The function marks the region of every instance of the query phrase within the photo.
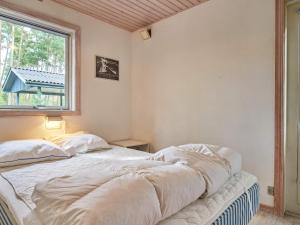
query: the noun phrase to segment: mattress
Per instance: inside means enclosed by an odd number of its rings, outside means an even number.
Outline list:
[[[258,204],[258,187],[256,178],[250,174],[242,172],[232,177],[216,194],[204,199],[200,199],[181,210],[181,211],[159,223],[159,225],[190,225],[194,224],[201,225],[207,225],[211,224],[216,225],[222,224],[243,225],[248,223],[257,210]],[[0,224],[9,225],[23,225],[23,218],[30,214],[31,210],[25,203],[16,197],[14,190],[10,184],[0,176]],[[94,153],[89,153],[94,157],[105,159],[107,158],[120,159],[134,159],[143,158],[149,156],[149,153],[118,147],[114,147],[113,149]],[[32,224],[41,224],[37,221],[32,221]]]

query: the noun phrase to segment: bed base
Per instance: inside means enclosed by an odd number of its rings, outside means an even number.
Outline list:
[[[245,225],[249,224],[249,223],[253,217],[257,212],[259,208],[259,186],[258,184],[254,184],[251,188],[249,188],[247,192],[242,194],[239,198],[234,201],[222,214],[222,215],[218,217],[212,225]]]

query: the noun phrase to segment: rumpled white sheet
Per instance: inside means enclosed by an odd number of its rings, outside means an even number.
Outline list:
[[[206,195],[202,196],[208,196],[214,194],[228,179],[232,174],[230,162],[226,159],[221,157],[217,152],[212,150],[209,148],[201,148],[200,150],[194,146],[190,146],[180,147],[171,146],[160,151],[151,156],[150,159],[172,163],[180,162],[192,168],[203,175],[206,182]]]
[[[203,199],[199,199],[194,202],[170,217],[158,223],[157,225],[211,225],[222,213],[233,202],[241,195],[247,191],[253,184],[257,183],[257,178],[246,172],[242,171],[235,174],[214,194],[208,197]]]
[[[45,225],[75,225],[80,224],[127,225],[153,225],[167,217],[172,215],[200,197],[206,190],[209,194],[214,192],[228,179],[230,172],[230,166],[227,161],[221,158],[175,149],[170,149],[162,153],[165,161],[149,160],[102,160],[86,157],[75,158],[42,165],[35,165],[1,174],[13,185],[18,196],[34,209],[34,213]]]

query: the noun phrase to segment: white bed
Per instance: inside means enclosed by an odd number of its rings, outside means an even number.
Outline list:
[[[213,223],[223,212],[229,206],[252,186],[257,182],[255,177],[245,172],[240,172],[229,179],[223,187],[218,192],[211,196],[204,199],[199,199],[172,216],[160,222],[159,225],[208,225]],[[31,213],[30,207],[21,200],[17,198],[15,191],[11,184],[7,180],[0,176],[0,198],[8,207],[18,225],[23,225],[23,219]],[[125,160],[130,159],[142,159],[150,156],[151,154],[139,151],[118,147],[111,148],[113,149],[84,154],[75,157],[93,157],[104,159],[120,159]],[[31,217],[30,225],[42,225],[41,222]],[[2,172],[9,170],[14,170],[21,167],[11,167],[5,170],[4,169],[0,170]]]

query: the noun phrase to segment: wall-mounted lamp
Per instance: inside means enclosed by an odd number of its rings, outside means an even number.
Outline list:
[[[148,28],[146,29],[140,30],[140,34],[143,40],[146,40],[151,38],[151,33],[152,33],[150,28]]]
[[[63,126],[63,122],[64,122],[62,117],[58,116],[47,116],[45,121],[45,125],[46,129],[61,129]]]

